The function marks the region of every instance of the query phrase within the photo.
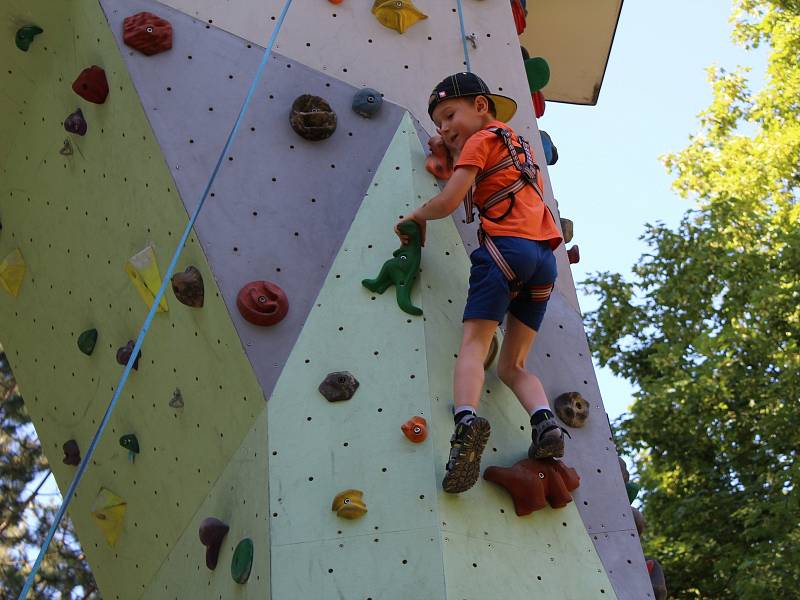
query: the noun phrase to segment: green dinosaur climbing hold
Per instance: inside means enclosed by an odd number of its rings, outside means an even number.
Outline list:
[[[81,352],[87,355],[91,355],[95,347],[98,337],[98,331],[95,329],[89,329],[80,334],[77,344]]]
[[[409,244],[402,246],[393,252],[393,257],[385,262],[376,279],[362,279],[362,285],[373,292],[381,294],[393,283],[396,288],[396,296],[399,307],[405,312],[412,315],[422,315],[422,310],[411,303],[411,289],[419,271],[421,263],[421,232],[418,224],[413,221],[404,221],[397,227],[402,233],[409,236]]]
[[[36,35],[43,33],[43,29],[35,25],[21,27],[16,33],[15,42],[19,49],[26,52],[28,51],[33,40]]]

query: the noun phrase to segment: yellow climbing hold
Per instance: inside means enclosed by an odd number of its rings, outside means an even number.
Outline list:
[[[91,513],[94,520],[101,530],[109,545],[113,547],[116,543],[120,535],[127,506],[125,500],[121,498],[106,488],[101,488],[94,502]]]
[[[16,249],[7,256],[0,264],[0,283],[5,290],[14,297],[18,295],[26,270],[26,265],[19,249]]]
[[[348,489],[336,495],[332,504],[332,510],[336,512],[339,517],[347,519],[356,519],[361,517],[368,512],[362,497],[364,492],[354,489]]]
[[[428,18],[425,14],[418,10],[410,0],[375,0],[372,8],[372,12],[377,18],[380,23],[387,27],[395,30],[402,34],[406,30],[419,21]]]
[[[138,290],[140,295],[150,309],[151,307],[162,281],[155,254],[152,245],[147,247],[129,259],[126,264],[125,269]],[[158,312],[164,312],[168,311],[168,306],[166,300],[166,295],[162,295],[159,305]]]

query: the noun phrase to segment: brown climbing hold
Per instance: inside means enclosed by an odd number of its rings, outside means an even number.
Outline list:
[[[170,22],[152,13],[144,11],[125,18],[123,24],[123,39],[125,44],[149,56],[168,50],[172,47],[172,27]]]
[[[195,266],[188,266],[184,272],[174,274],[171,279],[173,292],[178,300],[182,303],[188,306],[202,308],[204,303],[204,285],[201,273]]]
[[[65,455],[63,459],[64,464],[72,466],[78,466],[81,461],[81,457],[79,447],[75,439],[71,439],[64,443],[62,447]]]
[[[580,259],[580,254],[579,247],[576,245],[567,250],[567,254],[568,258],[570,264],[575,264],[579,263]]]
[[[199,528],[199,537],[201,542],[206,548],[206,564],[208,569],[215,570],[218,560],[219,554],[223,540],[229,530],[229,526],[217,518],[210,517],[203,520]]]
[[[493,466],[486,469],[483,475],[484,479],[497,484],[506,489],[512,497],[516,514],[521,517],[546,507],[548,503],[554,508],[562,508],[572,500],[571,492],[579,486],[580,479],[576,471],[553,458],[537,459],[524,458],[508,468]]]
[[[426,158],[426,170],[439,179],[446,180],[452,176],[453,172],[453,160],[447,149],[441,136],[435,135],[428,140],[428,145],[432,153]]]
[[[348,489],[336,495],[332,503],[332,511],[336,512],[338,517],[352,520],[359,518],[368,512],[362,497],[364,492],[354,489]]]
[[[86,121],[80,108],[78,108],[75,112],[71,113],[64,121],[64,126],[65,130],[71,133],[82,136],[87,133],[88,126]]]
[[[630,477],[627,465],[624,460],[620,457],[618,457],[619,462],[621,471],[622,472],[623,482],[628,483]]]
[[[486,370],[490,367],[496,356],[499,349],[499,343],[495,332],[491,341],[489,350],[487,355],[484,361],[484,370]]]
[[[556,415],[569,427],[578,428],[583,427],[589,415],[589,404],[582,396],[579,392],[568,392],[557,397],[554,403]]]
[[[75,81],[72,86],[73,91],[87,101],[98,104],[103,104],[107,98],[109,91],[109,87],[104,70],[98,66],[94,66],[84,69]]]
[[[414,416],[402,425],[401,429],[406,437],[411,441],[415,443],[422,443],[427,437],[427,421],[422,417],[418,416]]]
[[[656,600],[666,600],[667,596],[667,591],[665,577],[663,570],[660,564],[656,559],[645,557],[648,571],[650,575],[651,584],[653,588],[655,597]]]
[[[638,533],[641,536],[646,527],[646,522],[644,517],[642,513],[636,508],[632,506],[631,508],[635,525]]]
[[[560,222],[565,245],[566,244],[571,242],[573,238],[574,232],[574,225],[572,220],[564,218],[560,218]]]
[[[284,318],[288,312],[289,307],[287,295],[278,285],[268,281],[252,281],[241,288],[237,298],[237,307],[244,318],[251,323],[262,326],[268,326],[276,324]]]
[[[292,105],[290,115],[290,124],[296,133],[305,139],[312,141],[319,141],[330,137],[336,129],[337,123],[337,116],[327,101],[320,97],[308,94],[304,94],[295,99]]]
[[[132,354],[135,344],[134,340],[129,340],[125,346],[118,349],[116,356],[117,362],[123,366],[127,364]],[[141,358],[142,354],[140,350],[132,366],[133,370],[138,370],[138,363]]]
[[[352,398],[360,384],[353,374],[347,371],[329,373],[318,388],[319,392],[330,402],[346,401]]]

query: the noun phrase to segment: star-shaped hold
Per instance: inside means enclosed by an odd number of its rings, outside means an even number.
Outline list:
[[[535,459],[524,458],[510,467],[491,466],[484,471],[484,478],[503,487],[511,494],[516,514],[520,516],[525,516],[550,504],[552,508],[561,508],[572,501],[571,492],[579,486],[580,479],[576,471],[553,458]]]

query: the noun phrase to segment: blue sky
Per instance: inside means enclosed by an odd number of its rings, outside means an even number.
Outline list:
[[[606,270],[626,274],[647,247],[639,239],[647,222],[661,221],[674,226],[692,205],[670,190],[672,179],[657,157],[686,147],[690,134],[698,131],[698,114],[710,104],[712,98],[705,68],[715,63],[730,70],[739,65],[752,66],[751,81],[756,89],[761,88],[768,50],[745,51],[730,40],[732,28],[728,21],[732,3],[718,0],[675,0],[671,2],[639,2],[627,0],[623,7],[598,103],[595,107],[549,103],[538,125],[550,134],[559,152],[559,162],[548,170],[561,215],[575,222],[575,236],[572,243],[580,246],[582,262],[572,267],[576,283],[584,279],[589,272]],[[596,370],[606,410],[613,420],[631,404],[633,389],[629,383],[613,376],[607,369]],[[596,306],[596,300],[578,291],[583,313]]]

